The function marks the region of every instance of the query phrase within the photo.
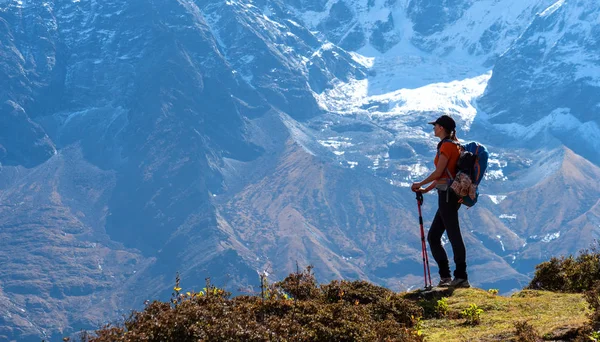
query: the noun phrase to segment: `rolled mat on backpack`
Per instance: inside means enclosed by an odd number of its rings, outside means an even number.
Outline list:
[[[477,187],[472,181],[468,175],[464,173],[458,173],[451,185],[451,189],[458,195],[461,197],[469,196],[473,200],[475,200]]]
[[[453,180],[451,187],[455,193],[459,196],[459,202],[469,207],[471,207],[477,203],[479,192],[478,186],[483,179],[487,168],[489,154],[487,148],[483,145],[475,141],[472,141],[461,146],[461,157],[466,159],[461,161],[459,156],[460,164],[466,164],[465,170],[460,170],[460,166],[456,178],[461,178],[462,181]],[[470,158],[465,158],[463,157],[470,156]]]

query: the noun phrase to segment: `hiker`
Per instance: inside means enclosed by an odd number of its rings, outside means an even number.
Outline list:
[[[437,148],[437,153],[434,160],[435,170],[423,181],[413,183],[411,187],[412,191],[426,193],[436,187],[438,194],[438,208],[427,237],[433,257],[438,265],[440,277],[439,287],[470,287],[466,270],[466,251],[459,225],[458,212],[461,205],[458,196],[450,189],[448,183],[457,175],[457,164],[460,154],[460,145],[456,136],[456,123],[449,115],[442,115],[437,120],[428,123],[433,125],[434,135],[440,139]],[[453,250],[455,266],[454,279],[451,278],[448,256],[442,244],[441,239],[445,230]],[[426,188],[421,187],[430,183]]]

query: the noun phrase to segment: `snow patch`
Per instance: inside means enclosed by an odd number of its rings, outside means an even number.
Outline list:
[[[319,140],[318,142],[324,146],[328,147],[332,147],[337,149],[341,147],[350,147],[355,145],[350,142],[353,139],[346,137],[329,137],[329,139],[327,140]]]
[[[484,176],[484,179],[489,180],[500,180],[505,181],[509,179],[503,174],[503,170],[489,170],[488,172],[487,170]]]
[[[501,241],[501,236],[498,236],[499,241],[502,249],[502,251],[506,251],[505,248],[505,247],[502,240]]]
[[[399,165],[398,168],[399,171],[404,171],[408,173],[409,175],[410,180],[412,180],[420,177],[430,172],[429,168],[420,163],[415,163],[417,164],[407,165]]]
[[[414,89],[405,88],[381,95],[368,95],[373,92],[371,85],[372,79],[357,80],[353,79],[348,82],[336,80],[332,88],[320,94],[313,93],[320,107],[325,110],[342,114],[352,114],[363,113],[376,120],[380,118],[386,120],[390,117],[403,117],[415,112],[440,113],[446,113],[459,118],[464,123],[463,130],[468,131],[477,113],[474,103],[476,99],[482,95],[492,74],[489,72],[471,79],[456,80],[446,83],[438,83],[430,84]]]
[[[507,196],[503,195],[487,195],[491,200],[494,204],[500,204],[503,200],[507,198]]]
[[[541,240],[542,242],[547,243],[551,241],[559,238],[560,236],[560,232],[555,232],[557,233],[548,234],[544,236]]]
[[[460,117],[465,123],[464,130],[469,130],[472,123],[478,111],[473,104],[474,100],[482,95],[492,74],[491,71],[482,75],[468,79],[452,81],[448,83],[437,83],[431,84],[415,89],[403,89],[387,94],[369,97],[371,101],[386,103],[390,109],[386,112],[380,112],[372,113],[375,115],[387,116],[392,115],[405,115],[411,112],[427,112],[444,113]]]
[[[367,96],[368,90],[368,79],[360,80],[353,79],[346,83],[338,80],[334,80],[334,87],[320,94],[312,92],[320,108],[332,112],[337,112],[341,114],[350,114],[364,111],[358,108],[360,103],[362,103]]]
[[[367,68],[372,68],[374,64],[375,58],[373,57],[367,57],[362,55],[355,52],[350,52],[350,54],[353,60]]]
[[[502,214],[498,217],[501,219],[502,219],[516,220],[517,218],[518,217],[514,214],[510,215],[506,214]]]
[[[551,15],[555,12],[563,5],[565,1],[564,0],[560,0],[555,3],[539,14],[540,17],[546,17]]]
[[[498,159],[499,157],[500,156],[496,153],[490,153],[490,157],[488,161],[488,167],[495,166],[496,166],[499,168],[503,168],[507,166],[509,164],[504,160]]]

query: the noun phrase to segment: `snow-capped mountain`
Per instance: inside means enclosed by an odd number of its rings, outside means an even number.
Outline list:
[[[558,1],[536,15],[531,23],[510,48],[498,60],[485,93],[479,102],[486,114],[482,118],[513,137],[531,139],[545,133],[549,133],[560,140],[570,148],[598,164],[600,156],[597,151],[600,146],[600,68],[598,32],[600,32],[600,14],[596,3],[592,1]]]
[[[461,213],[471,279],[475,285],[507,292],[526,285],[535,264],[559,253],[573,253],[600,236],[600,199],[598,149],[596,27],[598,12],[592,1],[517,0],[323,0],[133,1],[57,0],[52,1],[0,0],[0,200],[0,259],[0,337],[23,340],[52,339],[118,317],[121,310],[140,307],[146,298],[167,298],[178,270],[185,288],[201,287],[206,276],[235,292],[250,291],[258,282],[257,271],[268,270],[274,281],[301,266],[312,264],[320,281],[338,278],[371,280],[399,291],[419,287],[422,273],[416,204],[408,185],[431,171],[436,142],[426,122],[446,112],[459,122],[459,137],[484,142],[492,153],[479,205]],[[426,196],[424,210],[426,226],[434,215],[434,194]]]

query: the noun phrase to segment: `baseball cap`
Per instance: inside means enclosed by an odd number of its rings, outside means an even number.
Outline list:
[[[456,124],[454,120],[448,115],[442,115],[434,121],[427,123],[433,125],[437,124],[443,127],[450,132],[455,130],[456,126]]]

